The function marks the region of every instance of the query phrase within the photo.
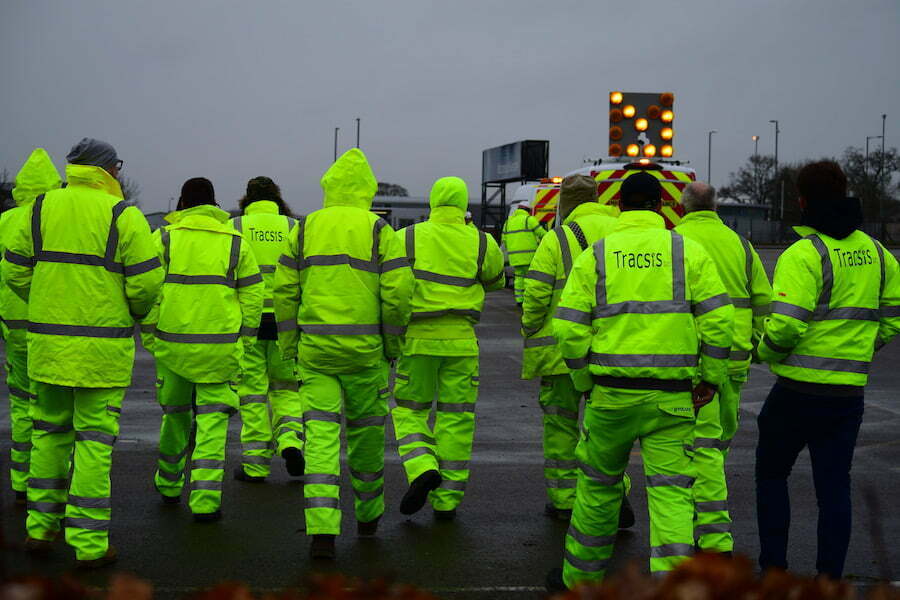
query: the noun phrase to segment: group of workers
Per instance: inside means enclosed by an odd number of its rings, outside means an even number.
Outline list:
[[[352,148],[323,175],[324,208],[294,219],[271,178],[250,179],[238,218],[217,207],[212,183],[200,177],[184,182],[177,209],[154,234],[138,209],[125,203],[117,179],[122,163],[112,145],[85,137],[68,153],[65,186],[45,151],[37,148],[16,177],[15,207],[0,217],[0,310],[6,342],[12,427],[11,480],[18,501],[27,502],[27,551],[46,554],[62,530],[81,567],[102,567],[117,558],[109,542],[111,458],[125,391],[132,381],[135,324],[157,364],[157,397],[163,412],[155,484],[163,502],[177,504],[189,480],[189,506],[198,523],[220,520],[228,417],[240,413],[242,456],[233,478],[246,482],[264,482],[276,453],[292,476],[302,477],[311,557],[333,558],[341,521],[339,490],[342,422],[345,426],[358,535],[374,535],[384,510],[385,423],[390,413],[409,487],[400,504],[402,514],[414,514],[430,501],[436,519],[454,519],[468,482],[479,382],[479,349],[475,331],[487,292],[505,287],[504,257],[495,239],[467,223],[468,192],[462,179],[445,176],[431,187],[429,219],[396,232],[369,209],[378,185],[363,152]],[[821,162],[804,167],[797,179],[804,219],[801,237],[779,259],[773,289],[752,245],[717,218],[714,188],[695,182],[683,190],[684,220],[671,232],[663,223],[659,180],[639,171],[622,182],[618,211],[598,203],[594,179],[577,174],[562,180],[556,228],[548,233],[526,210],[515,211],[502,231],[522,313],[523,379],[540,377],[548,516],[569,521],[562,568],[548,574],[548,588],[561,589],[604,578],[618,528],[633,525],[626,468],[633,443],[640,440],[650,511],[650,571],[668,572],[697,550],[728,553],[733,550],[724,462],[738,426],[739,397],[752,359],[768,362],[778,379],[762,410],[756,472],[762,567],[785,567],[789,513],[786,480],[798,452],[809,444],[820,503],[819,572],[840,578],[850,533],[849,474],[871,354],[900,331],[900,266],[882,245],[859,230],[859,206],[846,198],[846,178],[835,163]]]

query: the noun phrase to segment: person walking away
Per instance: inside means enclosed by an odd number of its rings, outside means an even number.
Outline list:
[[[305,432],[305,463],[304,486],[306,531],[312,538],[310,553],[313,558],[335,558],[334,539],[340,532],[341,515],[339,498],[341,413],[346,412],[348,457],[359,535],[374,535],[384,510],[383,479],[385,440],[384,426],[388,410],[388,361],[400,356],[402,337],[409,319],[414,281],[399,238],[385,221],[369,210],[378,185],[363,151],[353,148],[340,157],[321,178],[325,207],[299,219],[290,233],[285,253],[279,260],[275,276],[274,301],[279,330],[278,343],[285,359],[298,359]]]
[[[549,573],[547,587],[554,590],[602,580],[611,558],[624,490],[623,476],[634,441],[640,440],[650,511],[650,573],[664,575],[693,554],[693,468],[685,446],[691,439],[695,409],[709,402],[727,374],[733,309],[713,263],[702,246],[666,229],[661,215],[661,188],[658,179],[641,171],[626,178],[621,187],[621,213],[614,231],[576,258],[554,318],[554,332],[565,360],[573,372],[576,389],[591,391],[576,454],[580,469],[571,524],[566,537],[563,567]]]
[[[26,490],[30,463],[32,428],[31,405],[36,398],[33,385],[27,373],[27,348],[26,331],[28,323],[28,308],[26,303],[0,280],[0,314],[6,346],[6,358],[11,438],[10,463],[10,481],[17,505],[25,505],[27,497]],[[31,225],[25,217],[28,208],[37,197],[60,187],[61,179],[47,152],[42,148],[35,148],[16,176],[12,195],[17,207],[4,211],[0,217],[0,258],[5,254],[8,241],[16,231]]]
[[[578,438],[579,410],[583,393],[575,389],[570,370],[563,359],[553,333],[553,317],[574,260],[584,251],[613,230],[617,223],[597,201],[597,184],[591,177],[584,175],[570,175],[563,180],[560,187],[559,216],[563,225],[543,238],[526,275],[522,319],[524,342],[522,379],[541,377],[539,404],[543,414],[544,473],[548,500],[544,514],[566,521],[570,520],[575,497],[578,469],[575,453]],[[634,515],[626,496],[622,503],[620,527],[630,527],[634,522]],[[629,489],[629,480],[625,475],[625,489]]]
[[[538,220],[531,214],[527,203],[522,201],[504,223],[501,238],[502,243],[506,250],[508,261],[514,270],[514,291],[516,304],[521,306],[524,298],[524,279],[535,252],[541,240],[547,232]]]
[[[157,363],[157,398],[164,412],[160,432],[160,455],[154,482],[165,503],[177,504],[186,478],[184,473],[192,420],[192,397],[196,402],[196,435],[191,461],[191,490],[189,504],[196,522],[212,522],[221,519],[221,503],[228,421],[238,408],[238,399],[231,383],[239,376],[241,354],[254,345],[264,296],[264,284],[250,245],[228,224],[229,215],[216,205],[213,184],[204,177],[186,180],[182,188],[177,211],[167,216],[168,225],[158,230],[157,247],[166,275],[158,306],[144,323],[153,329],[151,348]]]
[[[146,219],[136,207],[125,204],[117,178],[122,163],[111,144],[85,137],[68,153],[66,170],[67,186],[37,197],[21,218],[30,225],[11,232],[2,266],[2,280],[28,304],[28,374],[39,396],[33,405],[32,457],[27,490],[28,506],[26,550],[45,554],[64,525],[66,542],[74,548],[79,567],[98,567],[113,562],[117,556],[108,539],[111,512],[109,475],[124,393],[131,382],[134,354],[133,323],[151,310],[164,278]]]
[[[799,452],[808,445],[818,503],[818,548],[816,568],[820,575],[841,579],[851,533],[850,469],[864,408],[864,391],[874,351],[890,341],[900,330],[900,270],[896,259],[882,244],[858,229],[863,219],[858,200],[846,198],[848,180],[836,162],[820,161],[803,167],[796,178],[803,225],[794,229],[803,237],[785,250],[776,264],[772,310],[757,351],[777,377],[758,417],[759,433],[755,468],[761,568],[786,568],[790,509],[787,480]]]
[[[465,182],[458,177],[445,177],[435,181],[430,194],[430,213],[427,221],[410,226],[400,232],[415,279],[411,318],[402,354],[397,366],[394,391],[396,406],[392,413],[400,457],[410,486],[400,505],[401,513],[408,515],[419,511],[430,497],[436,519],[454,519],[468,481],[475,425],[475,410],[479,386],[479,349],[474,327],[480,318],[486,292],[504,288],[503,256],[494,239],[464,222],[469,195]],[[436,397],[434,428],[428,423]]]
[[[681,199],[686,214],[674,231],[700,244],[705,248],[716,267],[734,307],[733,336],[728,365],[728,376],[720,386],[713,400],[699,410],[694,431],[693,446],[696,477],[693,487],[695,510],[695,541],[699,549],[708,552],[732,553],[733,547],[725,466],[729,447],[738,427],[741,388],[748,377],[753,340],[761,337],[764,318],[768,314],[772,290],[767,276],[758,255],[750,242],[723,223],[717,214],[716,189],[706,183],[694,182],[684,188]]]
[[[277,330],[272,293],[275,269],[295,220],[282,198],[279,187],[269,177],[257,177],[248,181],[245,195],[240,204],[242,215],[231,220],[233,225],[241,233],[253,252],[265,282],[264,306],[256,343],[246,349],[242,362],[242,373],[239,387],[242,454],[242,466],[235,468],[234,478],[242,481],[261,482],[270,474],[270,461],[274,450],[284,459],[289,475],[296,477],[303,476],[304,465],[302,452],[303,444],[302,409],[299,398],[299,389],[294,362],[283,359],[277,345]]]

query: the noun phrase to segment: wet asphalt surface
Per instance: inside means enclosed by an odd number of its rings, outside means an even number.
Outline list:
[[[137,356],[134,384],[127,394],[114,458],[111,539],[121,555],[116,567],[75,576],[88,585],[103,587],[114,569],[133,573],[154,583],[157,598],[177,598],[224,580],[243,581],[260,593],[300,584],[313,572],[334,571],[366,578],[386,576],[427,588],[444,598],[541,598],[546,570],[560,564],[566,525],[545,517],[537,381],[520,381],[521,347],[512,295],[507,291],[491,294],[478,330],[481,342],[481,391],[471,477],[465,500],[454,523],[435,522],[429,507],[408,519],[397,510],[406,485],[390,427],[387,434],[386,497],[388,508],[375,539],[357,539],[346,465],[342,493],[344,534],[338,539],[335,563],[311,563],[304,528],[301,484],[288,476],[280,459],[274,459],[273,474],[265,484],[239,483],[230,478],[231,469],[239,464],[239,417],[231,419],[222,522],[209,525],[193,524],[187,505],[162,505],[152,483],[161,410],[155,402],[153,358],[141,350]],[[868,389],[866,412],[858,443],[853,472],[854,529],[845,573],[863,588],[882,577],[900,580],[900,511],[900,399],[900,341],[893,342],[876,356]],[[727,463],[736,551],[754,557],[758,554],[753,476],[756,418],[773,380],[766,367],[754,366],[743,396],[742,423]],[[0,556],[9,575],[70,573],[74,565],[74,553],[60,542],[49,560],[36,562],[22,553],[25,511],[12,506],[5,466],[0,476],[4,546]],[[808,455],[804,450],[791,478],[793,513],[789,559],[793,570],[813,575],[815,558],[816,506]],[[612,573],[633,560],[646,570],[649,534],[639,454],[635,448],[629,470],[635,483],[631,499],[639,518],[634,528],[619,534]],[[8,406],[0,407],[0,450],[5,465],[9,450]],[[762,250],[761,254],[770,271],[778,252]],[[878,538],[887,542],[879,549]]]

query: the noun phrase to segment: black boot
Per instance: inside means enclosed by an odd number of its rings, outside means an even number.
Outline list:
[[[380,517],[376,517],[374,520],[366,522],[357,521],[357,528],[358,536],[365,537],[375,536],[379,523]]]
[[[216,511],[211,513],[197,513],[193,514],[193,518],[196,523],[211,523],[219,521],[222,519],[222,513],[220,509]]]
[[[550,570],[546,576],[545,585],[548,593],[555,594],[562,593],[568,591],[563,579],[563,568],[557,567]]]
[[[440,486],[442,479],[438,470],[429,470],[422,474],[413,481],[403,498],[400,505],[400,512],[405,515],[410,515],[419,511],[424,505],[430,492]]]
[[[546,503],[544,513],[548,516],[558,520],[567,522],[571,520],[572,514],[572,509],[561,509],[556,507],[551,503]]]
[[[335,545],[335,535],[323,534],[317,534],[312,536],[312,541],[310,547],[310,557],[313,559],[324,559],[331,560],[335,559],[336,554]]]
[[[456,517],[457,509],[444,510],[440,510],[434,509],[434,515],[435,519],[439,521],[453,521]]]
[[[288,472],[292,477],[299,477],[304,475],[305,465],[305,461],[302,452],[297,448],[289,447],[284,449],[281,453],[282,458],[285,460],[285,465]]]
[[[618,529],[627,529],[631,527],[635,524],[635,515],[626,494],[623,498],[620,509]]]

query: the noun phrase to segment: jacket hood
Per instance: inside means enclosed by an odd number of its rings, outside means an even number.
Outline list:
[[[16,176],[14,188],[12,194],[17,206],[22,206],[33,202],[37,196],[60,187],[61,181],[59,174],[48,154],[43,148],[35,148]]]
[[[369,210],[377,190],[377,181],[364,153],[359,148],[354,148],[344,153],[325,173],[319,181],[324,193],[324,207],[341,206],[351,206]]]
[[[589,215],[596,215],[611,216],[609,212],[605,207],[595,201],[593,202],[587,202],[577,205],[568,215],[564,220],[564,224],[568,223],[582,217]]]
[[[84,186],[94,188],[122,199],[124,199],[122,191],[119,182],[103,168],[89,165],[78,165],[70,163],[66,165],[66,176],[68,185],[73,186]]]
[[[214,205],[200,205],[190,208],[172,212],[165,216],[166,221],[173,224],[181,224],[195,217],[204,217],[213,219],[220,223],[225,223],[229,221],[231,216],[228,212]]]
[[[469,198],[467,188],[465,181],[457,177],[445,177],[437,180],[433,185],[430,194],[430,207],[433,209],[446,206],[454,207],[464,212],[467,210]]]

